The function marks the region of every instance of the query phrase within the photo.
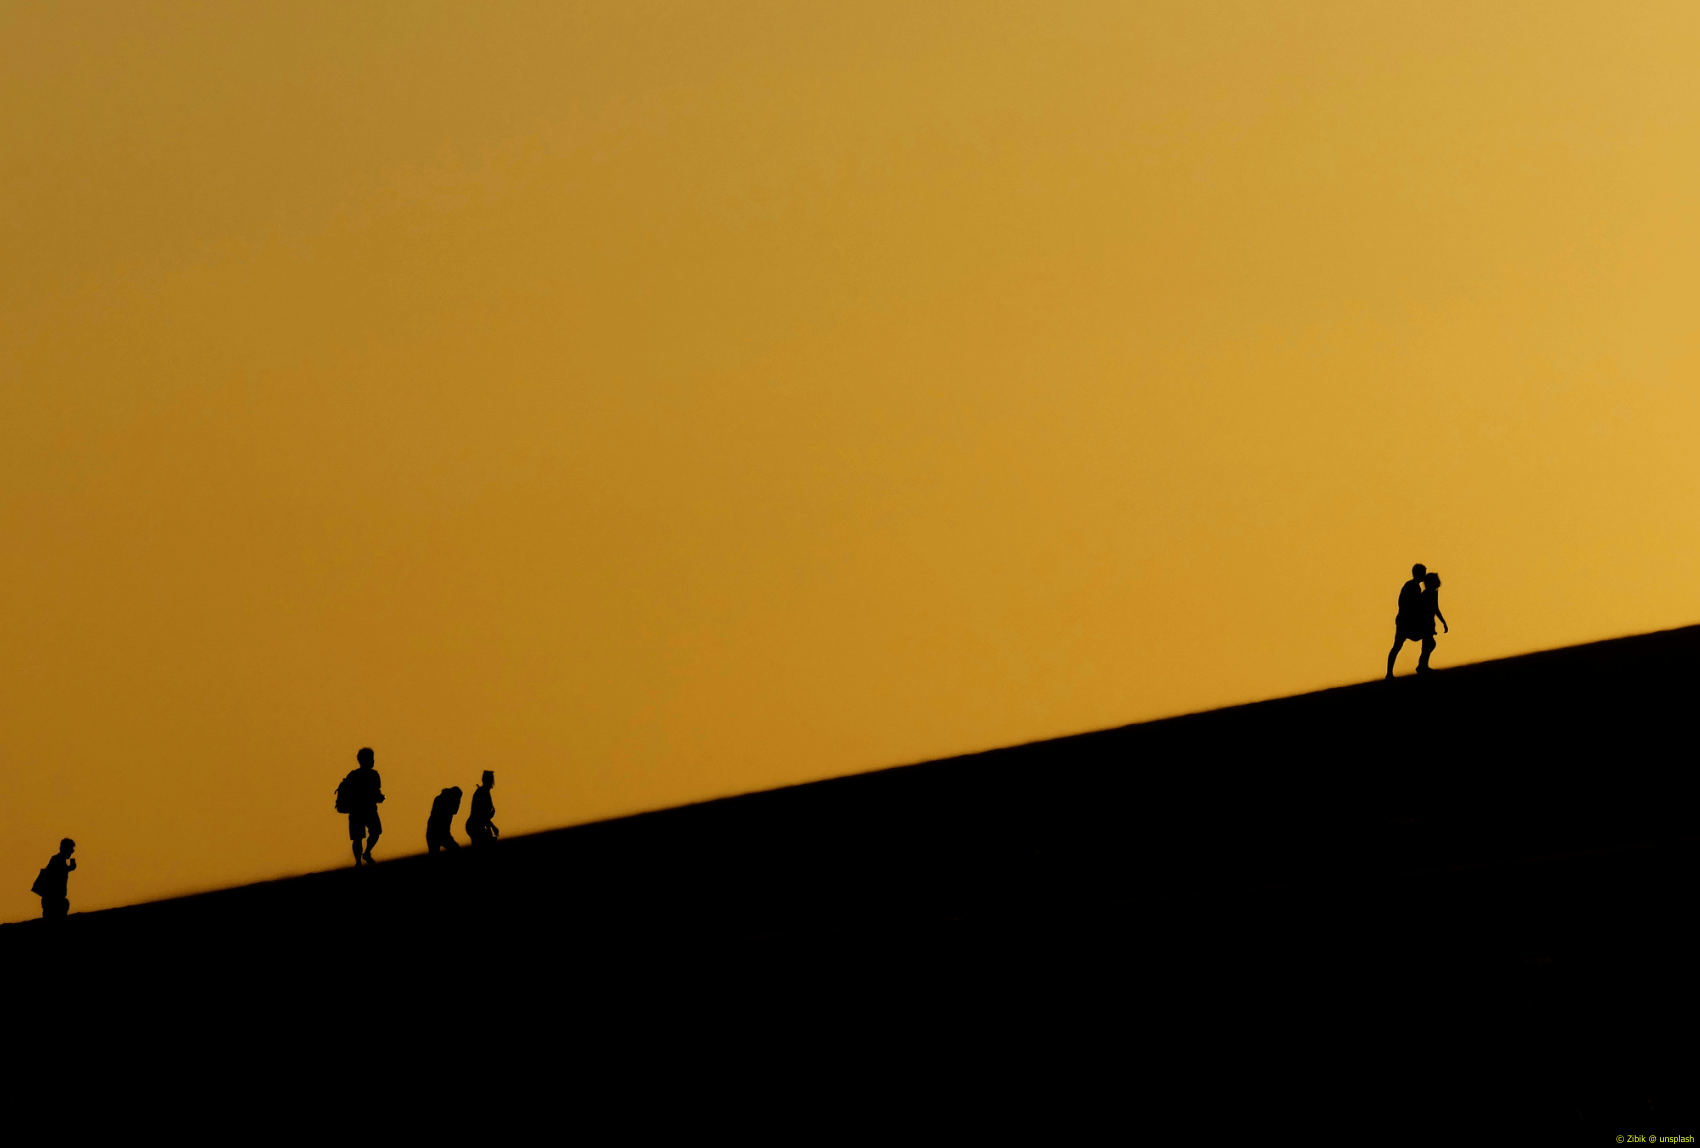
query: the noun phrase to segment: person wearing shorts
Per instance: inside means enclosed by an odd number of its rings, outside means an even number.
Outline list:
[[[357,755],[358,768],[347,775],[338,789],[340,807],[347,810],[349,833],[356,864],[374,864],[372,852],[382,832],[382,825],[376,806],[385,800],[381,790],[381,779],[374,767],[375,755],[371,748],[362,748]]]
[[[349,813],[349,836],[354,845],[357,863],[363,859],[367,862],[371,862],[370,845],[375,845],[382,832],[381,818],[375,806],[370,808]],[[368,834],[370,842],[363,851],[361,844],[367,840]]]

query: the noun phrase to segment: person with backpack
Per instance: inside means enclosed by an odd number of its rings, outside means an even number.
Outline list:
[[[77,863],[72,857],[76,843],[68,837],[60,842],[59,850],[40,871],[31,891],[42,899],[42,919],[55,919],[67,917],[69,911],[68,892],[68,877],[70,872],[76,869]]]
[[[464,826],[474,847],[495,842],[499,837],[499,830],[493,825],[494,807],[490,793],[494,785],[494,771],[484,770],[482,776],[482,784],[476,788],[472,797],[470,814]]]
[[[427,852],[434,855],[440,848],[446,850],[457,850],[459,845],[452,835],[452,818],[461,808],[462,790],[458,787],[447,787],[434,799],[426,830]]]
[[[346,776],[336,789],[336,811],[348,815],[349,833],[356,864],[375,864],[371,853],[381,835],[382,827],[376,806],[386,800],[381,791],[381,779],[374,767],[375,756],[372,748],[362,748],[357,755],[358,767]]]

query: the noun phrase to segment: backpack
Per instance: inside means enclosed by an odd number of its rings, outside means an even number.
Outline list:
[[[49,895],[43,888],[51,885],[51,880],[48,869],[44,867],[39,872],[37,877],[31,887],[31,893],[38,896],[45,896]]]
[[[350,781],[356,774],[351,771],[336,788],[335,811],[340,814],[347,814],[355,811],[352,803],[354,796],[351,792],[345,794],[345,789],[353,789],[349,785]]]

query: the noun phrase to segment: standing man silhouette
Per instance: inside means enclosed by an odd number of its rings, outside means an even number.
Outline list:
[[[493,824],[494,807],[490,793],[494,785],[494,771],[484,770],[482,776],[482,784],[473,791],[469,816],[464,825],[474,847],[495,842],[499,836],[499,831]]]
[[[375,754],[371,748],[363,748],[357,754],[358,768],[349,773],[338,786],[336,810],[348,815],[349,832],[356,865],[375,863],[371,852],[381,836],[382,827],[376,806],[385,800],[381,790],[381,779],[374,767]]]
[[[43,919],[54,919],[67,917],[69,910],[68,895],[68,877],[70,872],[76,869],[77,863],[71,856],[75,848],[75,842],[68,837],[61,841],[58,853],[51,857],[32,886],[32,891],[42,898]]]
[[[1417,672],[1427,672],[1429,659],[1435,647],[1433,619],[1438,610],[1437,596],[1426,595],[1424,583],[1428,575],[1426,567],[1419,563],[1412,566],[1412,578],[1403,585],[1399,594],[1395,639],[1387,659],[1385,681],[1393,678],[1395,661],[1404,642],[1408,640],[1420,643],[1422,648]]]

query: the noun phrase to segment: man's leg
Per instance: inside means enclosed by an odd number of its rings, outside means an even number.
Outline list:
[[[365,850],[365,859],[368,863],[372,862],[372,850],[376,845],[381,835],[381,831],[378,827],[373,827],[367,840]]]
[[[1394,675],[1394,665],[1398,654],[1405,640],[1403,636],[1396,634],[1395,641],[1388,656],[1387,663],[1386,678],[1391,679]]]

